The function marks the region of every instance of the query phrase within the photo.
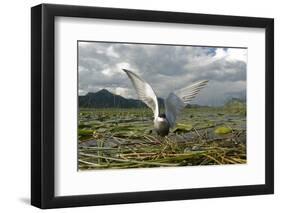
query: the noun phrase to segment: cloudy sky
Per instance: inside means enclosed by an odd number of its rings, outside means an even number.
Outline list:
[[[169,92],[185,87],[194,82],[200,80],[209,80],[208,86],[191,102],[203,105],[221,105],[227,100],[232,97],[245,98],[246,92],[247,49],[239,48],[223,48],[188,46],[154,45],[114,43],[90,42],[84,42],[78,41],[78,48],[79,95],[83,95],[89,92],[96,92],[102,89],[106,89],[116,94],[121,95],[127,98],[137,98],[136,94],[129,79],[122,69],[128,69],[138,74],[151,85],[158,96],[164,98],[168,96]]]

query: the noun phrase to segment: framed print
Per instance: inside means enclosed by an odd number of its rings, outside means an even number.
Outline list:
[[[31,183],[31,204],[40,208],[52,208],[175,200],[234,196],[270,194],[274,191],[274,20],[269,18],[243,17],[140,10],[43,4],[31,8],[31,77],[32,98]]]

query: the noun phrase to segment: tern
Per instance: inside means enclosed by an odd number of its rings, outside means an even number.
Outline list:
[[[193,84],[176,91],[170,92],[168,96],[164,101],[165,109],[165,113],[160,114],[159,106],[156,94],[150,85],[138,75],[131,71],[126,69],[122,69],[127,75],[131,81],[134,88],[135,89],[139,99],[145,103],[153,112],[154,116],[154,129],[156,130],[157,134],[163,137],[168,135],[171,128],[175,127],[176,120],[180,113],[183,109],[199,92],[203,88],[208,84],[208,80],[204,80],[193,83]]]

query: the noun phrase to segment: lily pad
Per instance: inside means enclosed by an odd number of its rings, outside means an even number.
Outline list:
[[[79,129],[79,135],[84,136],[88,135],[92,135],[93,134],[93,130],[85,129]]]
[[[187,124],[179,123],[175,126],[177,127],[172,131],[175,133],[189,132],[193,127],[191,124]]]
[[[93,130],[85,129],[79,129],[78,133],[79,137],[78,136],[79,140],[85,140],[90,139],[93,135]]]
[[[231,128],[230,128],[223,126],[221,127],[219,127],[215,129],[215,133],[218,134],[222,135],[227,134],[232,132]]]

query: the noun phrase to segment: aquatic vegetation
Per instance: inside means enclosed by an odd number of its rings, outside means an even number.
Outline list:
[[[246,163],[246,112],[245,105],[239,104],[239,108],[230,106],[224,107],[207,107],[185,108],[177,124],[168,136],[159,138],[153,130],[152,121],[152,113],[148,108],[128,109],[115,108],[93,109],[80,109],[79,115],[78,134],[78,164],[79,170],[106,169],[134,168],[153,167],[180,166],[214,165],[223,164],[239,164]]]
[[[216,134],[222,134],[220,135],[227,134],[228,134],[232,132],[232,129],[228,127],[222,126],[215,129],[215,131]]]

